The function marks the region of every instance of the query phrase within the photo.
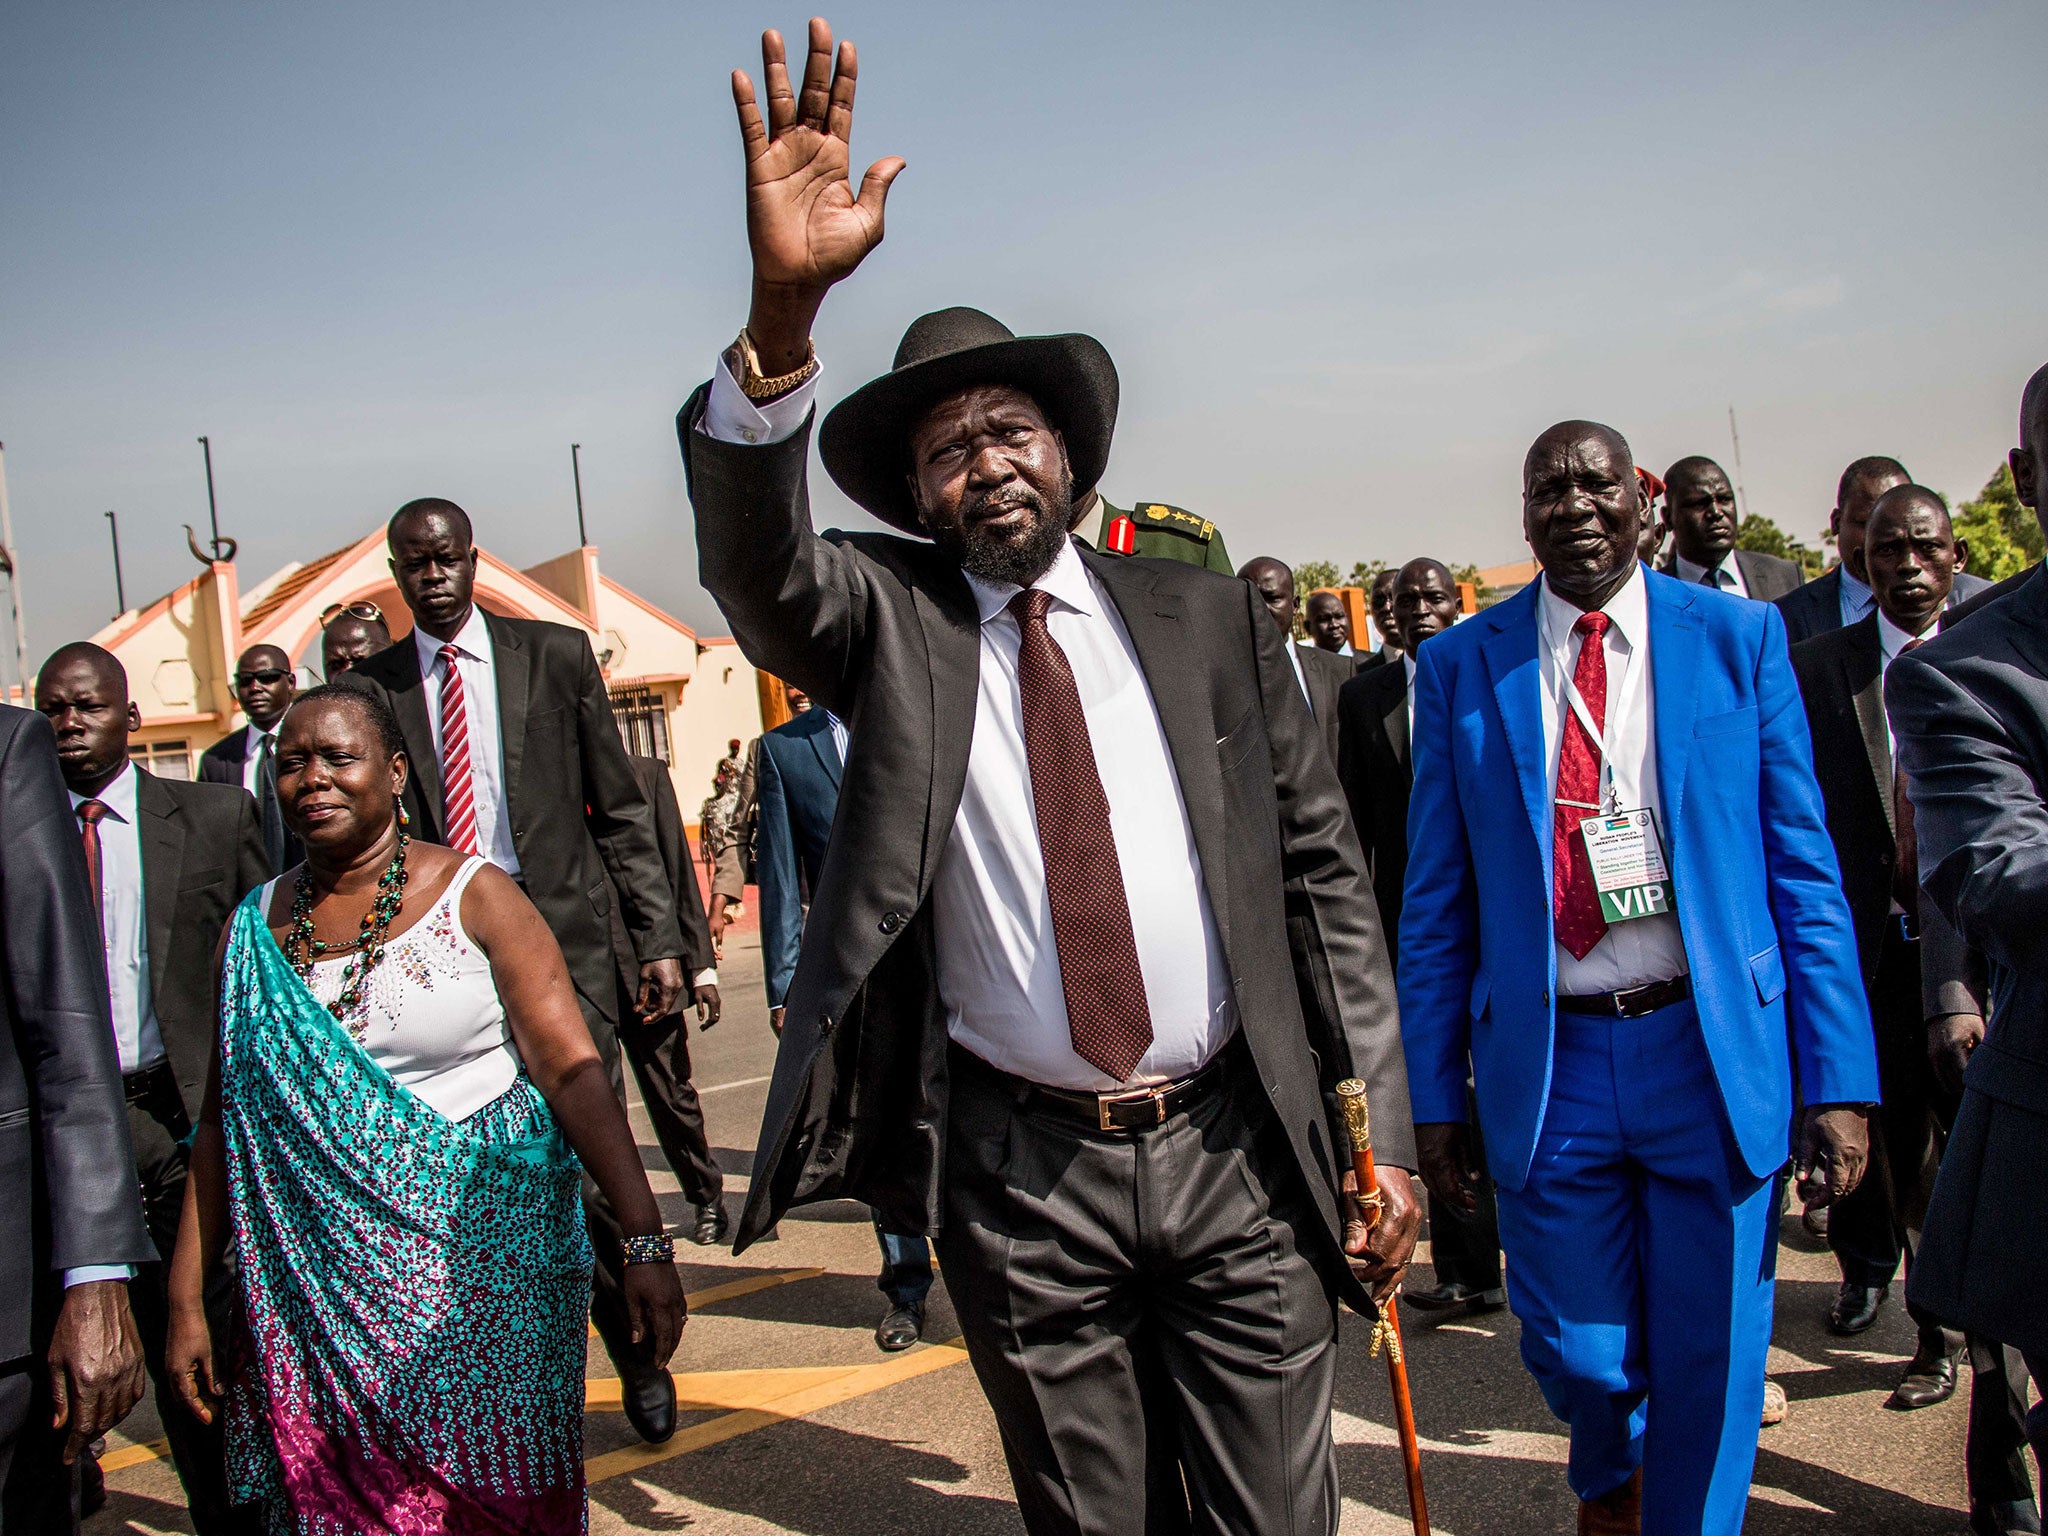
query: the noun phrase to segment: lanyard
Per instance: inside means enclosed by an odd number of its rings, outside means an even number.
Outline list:
[[[1566,665],[1570,655],[1568,641],[1561,653],[1553,647],[1553,654],[1563,681],[1563,698],[1599,753],[1601,766],[1600,788],[1601,804],[1594,805],[1558,800],[1556,804],[1565,804],[1596,814],[1612,814],[1620,810],[1612,758],[1600,727],[1595,723],[1588,707],[1576,684],[1572,668]],[[1612,694],[1619,700],[1625,700],[1627,683],[1635,658],[1635,648],[1631,645],[1630,651],[1621,660],[1621,670]],[[1583,643],[1598,643],[1604,645],[1604,638],[1587,635]]]

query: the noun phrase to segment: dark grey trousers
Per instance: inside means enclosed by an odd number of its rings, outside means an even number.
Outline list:
[[[1160,1524],[1158,1465],[1177,1453],[1196,1532],[1327,1536],[1336,1529],[1337,1489],[1330,1425],[1336,1349],[1335,1303],[1301,1245],[1326,1240],[1283,1135],[1247,1069],[1227,1073],[1227,1086],[1152,1131],[1102,1134],[1059,1118],[955,1050],[940,1261],[972,1362],[998,1422],[1024,1523],[1035,1536],[1138,1536]]]

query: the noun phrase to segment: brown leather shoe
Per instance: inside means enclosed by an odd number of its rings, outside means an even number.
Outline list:
[[[1641,1470],[1637,1469],[1628,1480],[1606,1494],[1592,1500],[1580,1501],[1577,1530],[1580,1536],[1641,1536]]]

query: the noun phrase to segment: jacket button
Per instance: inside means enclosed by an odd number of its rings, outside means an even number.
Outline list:
[[[899,931],[903,925],[903,919],[900,913],[892,911],[883,916],[879,924],[880,931],[886,935],[892,935]]]
[[[819,1031],[821,1036],[829,1035],[833,1027],[833,1021],[830,1013],[823,1013],[820,1018]]]

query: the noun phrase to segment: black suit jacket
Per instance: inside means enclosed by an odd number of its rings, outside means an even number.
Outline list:
[[[245,727],[238,727],[201,753],[199,782],[231,786],[245,790],[245,769],[248,759],[248,735]],[[284,853],[282,865],[275,869],[269,868],[265,857],[265,880],[303,861],[303,844],[287,825],[284,832]],[[258,817],[258,846],[262,848],[260,811]]]
[[[221,931],[244,894],[272,877],[253,798],[239,786],[160,779],[137,768],[138,835],[141,847],[145,928],[152,998],[158,1025],[189,1116],[197,1122],[217,1041],[216,978],[211,964]]]
[[[1736,563],[1743,576],[1749,599],[1761,601],[1775,601],[1799,589],[1804,581],[1803,573],[1796,563],[1760,552],[1738,549],[1733,552]],[[1677,576],[1677,556],[1673,551],[1656,567],[1664,574]]]
[[[1339,737],[1338,772],[1354,822],[1370,862],[1371,878],[1389,951],[1397,960],[1399,925],[1407,859],[1407,815],[1412,779],[1407,701],[1407,667],[1403,664],[1382,666],[1355,676],[1341,690],[1338,712]]]
[[[714,968],[717,963],[701,892],[668,765],[655,758],[628,755],[634,776],[649,804],[664,870],[673,892],[676,915],[683,942],[682,962],[686,984],[675,1005],[677,1011],[691,1004],[694,996],[692,982],[696,972]],[[609,925],[617,980],[627,998],[636,997],[639,987],[638,961],[620,915],[625,902],[615,899]]]
[[[1355,660],[1314,648],[1295,645],[1294,649],[1301,661],[1303,677],[1307,683],[1309,703],[1316,722],[1322,727],[1326,749],[1333,765],[1337,760],[1339,697],[1341,690],[1357,673]]]
[[[1883,651],[1876,612],[1855,625],[1828,631],[1792,647],[1790,654],[1809,722],[1815,769],[1851,915],[1865,988],[1875,983],[1885,920],[1890,912],[1896,848],[1892,791],[1893,771],[1881,687]]]
[[[1908,1284],[1911,1296],[1946,1321],[2039,1356],[2048,1356],[2048,1307],[2042,1306],[2042,1278],[2048,1268],[2048,1051],[2048,582],[2033,579],[1892,664],[1885,693],[1915,809],[1923,903],[1933,903],[1988,966],[1991,996],[1990,1030],[1966,1071],[1964,1097],[1944,1157]]]
[[[685,950],[675,913],[675,891],[662,862],[650,805],[630,765],[595,657],[583,633],[563,625],[484,614],[492,642],[506,795],[512,832],[527,892],[555,935],[586,1010],[617,1026],[618,1000],[609,929],[613,889],[619,893],[624,924],[641,961],[682,956]],[[404,798],[417,837],[445,842],[445,807],[429,711],[437,706],[422,680],[417,647],[409,639],[360,662],[337,681],[380,695],[399,719],[412,768]]]
[[[966,782],[980,667],[980,620],[960,569],[926,541],[885,535],[812,533],[805,478],[809,429],[775,445],[718,443],[696,430],[706,392],[700,388],[678,421],[695,514],[701,574],[749,658],[849,721],[852,742],[834,832],[811,903],[738,1243],[743,1249],[795,1203],[848,1195],[875,1206],[896,1231],[926,1232],[941,1221],[948,1039],[937,987],[930,893]],[[1338,1259],[1337,1183],[1348,1162],[1327,1090],[1346,1075],[1368,1081],[1384,1160],[1413,1167],[1412,1128],[1392,977],[1342,791],[1283,648],[1289,643],[1248,584],[1174,561],[1080,555],[1117,607],[1151,689],[1185,803],[1249,1051],[1329,1241],[1303,1237],[1330,1287],[1359,1305],[1364,1296]]]
[[[0,1361],[15,1360],[43,1347],[35,1326],[50,1314],[58,1270],[91,1265],[149,1263],[157,1257],[143,1224],[111,1019],[103,947],[77,822],[61,779],[51,725],[39,714],[0,704],[0,1035]]]

